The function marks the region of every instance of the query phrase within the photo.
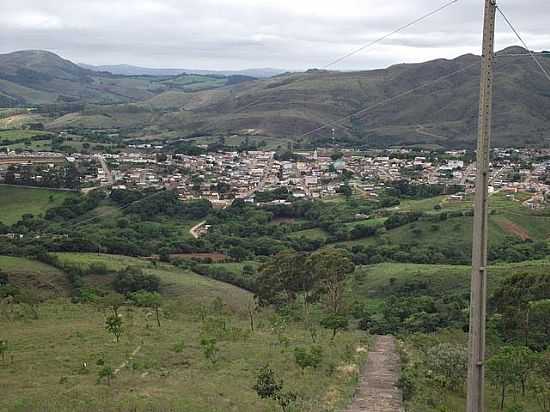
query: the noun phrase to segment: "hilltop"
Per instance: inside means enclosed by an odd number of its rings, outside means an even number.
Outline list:
[[[358,146],[391,146],[422,145],[434,147],[472,147],[475,141],[478,105],[480,57],[470,54],[450,60],[440,59],[418,64],[398,64],[385,69],[353,72],[310,70],[304,73],[287,73],[265,79],[256,79],[246,76],[193,75],[183,74],[176,76],[124,76],[84,69],[51,53],[38,51],[23,51],[0,56],[0,105],[11,106],[66,102],[86,103],[84,108],[67,108],[50,116],[46,124],[52,131],[69,127],[90,128],[117,128],[139,138],[143,134],[161,140],[176,137],[246,135],[264,139],[292,139],[299,142],[321,145],[330,141],[332,127],[338,142]],[[550,86],[524,48],[512,47],[497,53],[495,82],[494,141],[496,145],[544,145],[550,137]],[[538,57],[550,71],[550,53]],[[99,107],[89,103],[103,103]],[[118,103],[136,103],[129,106]]]
[[[255,79],[249,76],[214,76],[190,75],[183,73],[173,76],[125,76],[91,70],[82,67],[51,52],[40,50],[26,50],[0,55],[0,106],[5,107],[15,106],[57,104],[116,103],[124,103],[141,101],[170,90],[177,90],[183,92],[208,89]]]

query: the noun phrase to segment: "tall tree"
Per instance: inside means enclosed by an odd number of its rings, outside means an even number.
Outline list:
[[[308,261],[308,265],[311,271],[315,273],[319,280],[319,291],[326,294],[328,303],[329,310],[333,313],[339,313],[342,309],[345,286],[345,281],[348,275],[354,272],[355,268],[351,255],[347,250],[334,248],[322,250],[311,255]]]

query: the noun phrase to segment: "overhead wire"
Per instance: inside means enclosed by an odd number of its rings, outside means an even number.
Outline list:
[[[372,47],[381,42],[429,18],[455,4],[461,0],[452,0],[435,9],[388,33],[344,55],[336,59],[321,67],[321,69],[326,69],[342,61],[359,53],[360,52]],[[260,103],[265,99],[261,98],[254,101],[238,109],[234,114],[239,113],[256,104]]]
[[[402,31],[413,26],[442,11],[461,0],[451,0],[442,6],[414,20],[409,23],[404,25],[389,33],[366,44],[346,54],[341,57],[334,60],[322,67],[324,69],[328,68],[356,54],[377,44]]]
[[[504,12],[500,6],[497,6],[497,10],[502,17],[503,17],[505,21],[521,43],[530,55],[537,65],[545,77],[550,81],[550,74],[544,67],[536,56],[529,47],[519,32],[511,22]]]
[[[475,66],[479,66],[479,62],[475,62],[451,73],[445,75],[433,80],[420,85],[378,102],[359,110],[344,116],[339,119],[313,129],[297,137],[302,138],[329,127],[339,127],[344,122],[351,119],[355,116],[358,116],[366,113],[371,110],[411,94],[415,92],[452,77],[469,69]]]

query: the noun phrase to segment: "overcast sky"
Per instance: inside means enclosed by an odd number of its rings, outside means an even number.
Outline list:
[[[94,64],[129,64],[145,66],[203,69],[239,69],[257,67],[271,67],[298,70],[323,66],[342,55],[387,33],[448,2],[447,0],[129,0],[0,0],[0,53],[24,49],[47,49],[73,61]],[[332,67],[336,69],[362,69],[384,67],[394,63],[422,61],[440,57],[451,58],[469,52],[480,54],[483,0],[461,0],[434,17]],[[523,35],[533,50],[550,49],[549,0],[499,0],[500,5]],[[499,17],[497,39],[498,49],[518,43]]]

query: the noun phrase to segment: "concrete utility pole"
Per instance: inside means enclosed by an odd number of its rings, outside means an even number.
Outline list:
[[[469,356],[467,391],[467,412],[484,412],[484,390],[485,334],[487,287],[488,203],[489,147],[490,141],[492,116],[493,73],[494,51],[495,17],[497,8],[496,0],[485,0],[485,11],[483,37],[483,52],[481,72],[478,144],[477,142],[477,169],[474,214],[472,262],[470,313]]]

